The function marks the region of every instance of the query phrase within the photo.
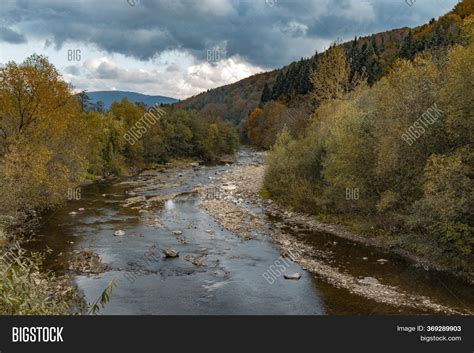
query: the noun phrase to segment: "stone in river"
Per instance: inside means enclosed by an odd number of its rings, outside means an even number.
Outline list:
[[[197,256],[187,255],[185,258],[185,260],[191,262],[193,265],[198,266],[205,266],[202,256]]]
[[[164,250],[163,251],[163,252],[167,258],[174,258],[179,256],[179,252],[173,249],[169,248],[168,248]]]
[[[121,236],[125,235],[125,232],[122,230],[118,230],[114,232],[114,236]]]
[[[178,230],[176,230],[171,232],[175,235],[182,235],[182,231]]]
[[[292,280],[299,280],[301,278],[301,274],[299,273],[292,273],[286,274],[285,272],[284,277],[285,279]]]

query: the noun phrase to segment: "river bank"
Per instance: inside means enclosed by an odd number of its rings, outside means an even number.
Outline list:
[[[446,269],[426,259],[402,249],[394,248],[388,243],[356,234],[340,226],[318,222],[312,216],[294,212],[277,205],[271,199],[263,199],[260,195],[265,169],[263,162],[263,155],[259,154],[253,163],[246,165],[235,165],[228,170],[220,177],[212,183],[212,187],[219,191],[222,197],[218,199],[207,199],[203,194],[203,207],[223,226],[245,239],[252,239],[252,232],[265,232],[263,217],[270,217],[276,220],[277,227],[270,232],[272,238],[279,244],[282,254],[299,264],[306,270],[321,278],[335,286],[346,289],[353,293],[373,300],[377,302],[397,306],[403,306],[422,309],[427,309],[449,314],[472,313],[471,309],[464,307],[461,303],[455,308],[437,303],[425,295],[413,294],[389,283],[385,283],[371,276],[356,276],[331,265],[330,254],[337,245],[337,241],[333,241],[328,248],[318,249],[290,233],[325,233],[363,245],[382,249],[391,253],[408,259],[417,267],[424,270],[433,269]],[[387,260],[383,258],[375,260],[374,266],[383,265]],[[263,209],[266,215],[259,214],[251,210],[257,207]],[[368,261],[368,257],[362,257],[363,261]]]

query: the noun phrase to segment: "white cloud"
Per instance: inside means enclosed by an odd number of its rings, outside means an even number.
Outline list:
[[[402,0],[309,0],[273,1],[271,6],[264,0],[245,1],[229,0],[141,0],[133,7],[123,1],[76,1],[68,2],[56,0],[20,1],[9,0],[1,4],[0,22],[5,28],[0,36],[0,64],[12,60],[20,62],[33,53],[46,55],[71,83],[80,89],[99,90],[119,89],[184,98],[208,89],[227,84],[261,71],[279,67],[322,50],[339,37],[346,40],[362,35],[404,26],[416,26],[444,13],[453,7],[457,0],[418,0],[411,8]],[[207,62],[207,50],[218,47],[222,57],[215,63]],[[67,53],[68,49],[81,50],[82,61],[76,62],[69,61]],[[23,42],[21,35],[29,42]]]
[[[223,59],[215,63],[196,63],[184,68],[175,63],[160,66],[156,68],[145,69],[141,67],[122,67],[109,57],[103,56],[88,59],[80,66],[69,67],[65,68],[65,79],[69,81],[79,90],[85,89],[90,91],[99,90],[109,90],[112,86],[120,90],[130,90],[153,95],[165,95],[182,99],[206,90],[234,82],[264,70],[248,63],[237,56],[230,58]]]

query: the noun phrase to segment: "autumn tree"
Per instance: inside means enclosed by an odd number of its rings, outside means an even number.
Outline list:
[[[311,73],[311,82],[313,86],[313,90],[311,94],[315,101],[319,103],[324,100],[339,99],[343,97],[349,91],[349,82],[350,66],[347,61],[345,51],[343,47],[339,45],[333,45],[324,53],[318,64]]]
[[[257,137],[254,130],[256,126],[257,121],[261,115],[262,115],[263,111],[261,108],[257,107],[249,116],[247,124],[247,132],[250,143],[255,143]]]
[[[86,160],[88,141],[88,134],[84,124],[76,117],[79,112],[79,104],[58,72],[44,56],[32,55],[21,64],[9,63],[0,70],[0,195],[2,201],[1,207],[5,213],[17,212],[24,214],[36,209],[46,208],[60,203],[65,199],[68,188],[74,187],[83,177],[88,164]]]

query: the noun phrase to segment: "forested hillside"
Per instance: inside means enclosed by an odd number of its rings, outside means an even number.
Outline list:
[[[246,126],[244,121],[250,112],[259,104],[261,97],[261,93],[265,84],[273,84],[278,71],[272,71],[251,76],[236,83],[212,89],[175,104],[171,108],[172,110],[177,109],[193,109],[197,111],[200,116],[213,119],[223,119],[231,122],[236,126],[240,126],[239,130],[242,140],[246,141]]]
[[[270,110],[275,110],[281,115],[268,117],[271,121],[262,122],[266,119],[259,119],[264,126],[249,126],[261,131],[255,133],[258,139],[250,142],[255,145],[266,148],[270,145],[264,141],[274,141],[274,133],[279,130],[273,128],[275,124],[283,126],[289,120],[295,123],[295,130],[301,130],[300,115],[306,115],[308,107],[304,103],[301,111],[295,108],[300,107],[305,96],[314,88],[309,75],[318,65],[322,57],[322,53],[316,53],[312,58],[303,58],[280,69],[256,75],[232,84],[207,91],[175,104],[175,109],[195,109],[201,116],[221,118],[231,121],[234,125],[238,126],[242,142],[247,142],[248,117],[257,107],[262,108],[270,102]],[[368,83],[372,85],[389,71],[394,61],[400,58],[412,59],[417,53],[435,48],[442,48],[459,42],[460,27],[463,19],[473,12],[473,0],[465,0],[457,5],[451,12],[425,25],[413,29],[403,28],[357,38],[352,41],[340,44],[344,48],[350,67],[350,80],[356,79],[362,75],[366,75]],[[267,138],[262,131],[271,130],[271,136]],[[274,108],[275,104],[282,104],[282,109]]]
[[[271,148],[265,179],[264,193],[286,206],[315,215],[319,220],[345,224],[362,233],[434,260],[445,265],[472,273],[474,262],[474,225],[472,215],[474,195],[473,171],[474,91],[474,1],[463,1],[451,13],[437,21],[408,33],[400,46],[400,54],[383,76],[371,84],[370,73],[354,71],[354,60],[348,53],[357,46],[333,46],[318,59],[318,64],[309,77],[314,86],[307,96],[313,107],[307,118],[306,128],[296,131],[286,124],[279,130],[279,118],[288,109],[280,102],[272,103],[282,105],[274,115],[275,106],[266,104],[251,113],[248,132],[251,142],[263,147],[272,146],[275,137],[277,141]]]

